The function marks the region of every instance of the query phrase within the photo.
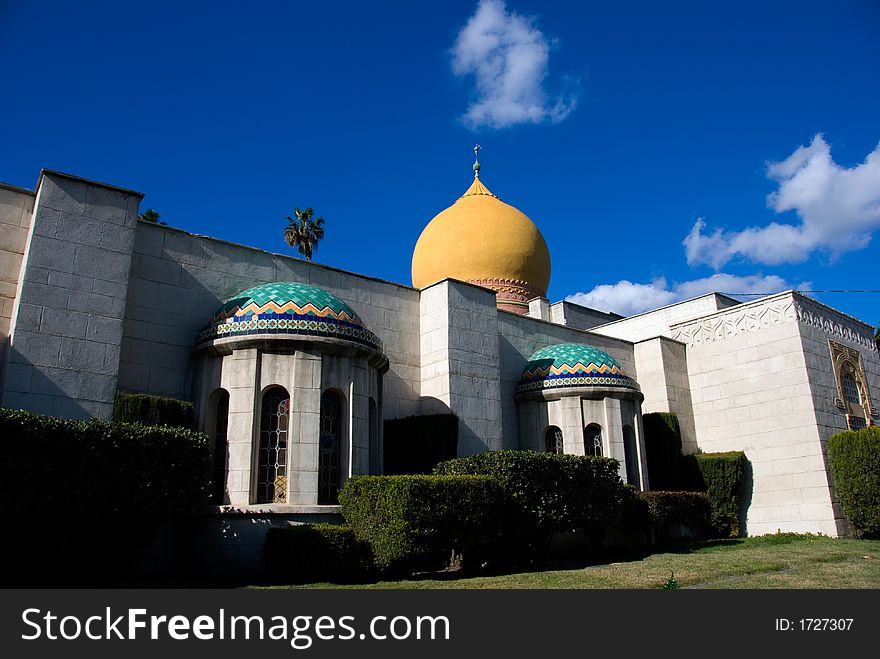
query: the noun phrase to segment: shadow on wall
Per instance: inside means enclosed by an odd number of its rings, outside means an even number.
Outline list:
[[[744,461],[743,479],[739,513],[740,537],[748,537],[748,523],[747,525],[748,512],[751,505],[754,486],[753,475],[753,469],[751,461],[746,457]]]
[[[453,413],[448,404],[437,398],[424,396],[420,398],[420,412],[422,415],[443,414]],[[386,379],[388,377],[386,373]]]
[[[67,361],[64,355],[45,355],[47,365],[34,364],[26,358],[13,346],[9,346],[2,400],[2,406],[11,409],[21,409],[47,415],[75,419],[110,418],[112,414],[112,401],[115,394],[115,377],[111,374],[102,375],[82,372],[74,367],[76,363]],[[71,368],[61,368],[61,363],[71,363]],[[95,400],[105,396],[109,394],[109,399]],[[39,340],[39,335],[35,335],[31,340]],[[50,361],[57,365],[48,366]],[[75,354],[68,357],[75,359]]]
[[[227,298],[241,291],[241,278],[229,276],[177,260],[176,256],[163,248],[161,259],[139,255],[133,260],[129,292],[126,306],[119,373],[119,387],[126,390],[192,400],[194,362],[192,355],[197,335]],[[195,274],[214,278],[215,290],[209,290]]]
[[[519,425],[518,410],[515,395],[517,385],[528,362],[527,356],[523,356],[503,333],[499,338],[499,348],[501,364],[501,416],[502,436],[505,449],[515,449],[520,448],[519,439]]]

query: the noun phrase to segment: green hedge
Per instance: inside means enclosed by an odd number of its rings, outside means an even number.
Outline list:
[[[527,451],[506,450],[486,452],[441,463],[435,470],[438,474],[473,475],[486,475],[496,478],[514,509],[511,525],[505,529],[505,537],[512,541],[524,543],[533,550],[542,550],[554,532],[581,530],[595,541],[599,540],[607,527],[616,523],[621,519],[627,495],[625,487],[618,473],[618,462],[612,459]]]
[[[711,509],[708,494],[698,492],[664,491],[639,492],[639,498],[647,504],[647,511],[648,520],[655,530],[655,535],[665,540],[670,528],[675,525],[687,527],[698,534],[703,534],[710,527]]]
[[[453,458],[457,455],[458,427],[457,415],[451,414],[420,415],[384,421],[383,432],[384,473],[388,475],[407,474],[429,474],[438,463]]]
[[[123,392],[118,392],[114,401],[113,420],[117,422],[128,423],[138,423],[149,426],[168,426],[195,429],[192,403],[171,398],[142,394]]]
[[[150,427],[110,422],[68,420],[0,408],[0,511],[19,539],[14,543],[4,543],[5,558],[22,569],[4,573],[4,579],[34,586],[42,578],[55,585],[93,578],[96,573],[105,578],[116,570],[122,570],[134,564],[136,548],[147,541],[158,524],[191,511],[193,506],[207,499],[209,453],[207,437],[193,431],[168,427]]]
[[[711,507],[711,522],[717,535],[724,537],[739,537],[741,533],[740,520],[743,513],[744,488],[747,462],[745,454],[739,451],[720,453],[704,453],[685,457],[685,485],[688,489],[707,493]]]
[[[682,442],[679,424],[676,415],[671,413],[650,413],[642,415],[649,482],[652,490],[669,491],[682,489]]]
[[[316,524],[312,525],[301,525],[269,529],[264,548],[264,557],[273,583],[310,583],[324,581],[339,583],[354,583],[366,581],[372,577],[375,569],[369,544],[359,541],[350,527],[340,525]]]
[[[454,552],[467,554],[498,540],[502,524],[499,519],[506,509],[502,490],[493,479],[484,477],[431,476],[421,475],[398,475],[394,476],[355,476],[349,479],[339,496],[342,513],[358,539],[370,543],[377,567],[399,571],[442,567]]]
[[[874,426],[856,431],[846,431],[832,436],[828,443],[828,457],[834,479],[837,496],[853,528],[854,534],[860,537],[875,538],[880,537],[880,428]]]

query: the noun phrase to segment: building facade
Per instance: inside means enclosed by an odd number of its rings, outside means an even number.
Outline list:
[[[334,512],[336,492],[350,475],[382,472],[382,420],[451,411],[459,417],[458,454],[500,449],[528,449],[611,456],[619,460],[622,479],[644,489],[648,487],[641,413],[664,411],[679,415],[685,452],[743,450],[751,464],[753,481],[746,525],[750,535],[782,531],[845,533],[846,526],[835,497],[824,448],[832,433],[877,423],[880,364],[871,326],[791,290],[744,304],[716,293],[626,318],[564,302],[549,303],[550,255],[538,228],[529,218],[488,191],[476,171],[474,182],[461,198],[427,225],[413,253],[413,286],[394,283],[139,220],[140,193],[44,169],[34,192],[0,184],[0,388],[3,406],[74,418],[109,418],[119,389],[192,400],[202,428],[212,439],[219,482],[215,515],[223,519],[263,519],[267,524]]]

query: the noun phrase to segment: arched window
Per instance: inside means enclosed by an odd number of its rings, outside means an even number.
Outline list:
[[[625,456],[626,478],[627,484],[639,486],[639,469],[638,454],[635,434],[633,428],[628,425],[623,427],[624,450]]]
[[[601,427],[596,424],[588,424],[584,430],[585,454],[591,456],[601,457],[603,455],[602,442],[602,434]]]
[[[845,397],[847,401],[856,405],[861,405],[862,403],[860,392],[857,384],[854,378],[851,374],[847,373],[841,377],[842,386]]]
[[[321,395],[320,414],[319,458],[318,491],[318,505],[337,505],[341,471],[342,413],[342,403],[340,398],[335,392],[326,391]]]
[[[555,426],[549,426],[545,432],[545,451],[551,453],[562,455],[564,451],[563,435],[561,429]]]
[[[220,389],[211,396],[213,416],[212,436],[213,444],[212,485],[211,499],[212,503],[219,505],[224,503],[225,484],[227,467],[227,437],[229,402],[229,394],[226,390]]]
[[[261,408],[260,437],[258,454],[257,503],[287,503],[287,461],[288,425],[290,406],[289,394],[283,387],[273,387],[264,392]]]

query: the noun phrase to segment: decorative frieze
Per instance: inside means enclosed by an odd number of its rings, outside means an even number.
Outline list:
[[[714,342],[794,321],[797,317],[793,296],[788,296],[768,298],[753,303],[737,306],[702,319],[671,326],[671,338],[691,346]]]
[[[872,330],[869,326],[804,297],[797,297],[795,305],[798,322],[815,327],[829,335],[855,343],[872,350],[876,350]]]
[[[704,318],[670,326],[671,337],[690,346],[706,344],[795,321],[820,329],[828,335],[852,342],[869,349],[876,350],[872,330],[869,326],[801,295],[788,293],[733,307]]]

